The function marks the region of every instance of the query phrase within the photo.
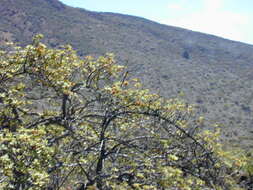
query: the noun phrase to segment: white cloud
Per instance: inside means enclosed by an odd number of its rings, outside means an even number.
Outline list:
[[[196,12],[187,14],[187,15],[183,14],[174,18],[169,18],[163,22],[165,24],[177,26],[193,30],[202,32],[217,35],[226,38],[239,41],[248,41],[248,43],[253,43],[253,41],[249,42],[247,38],[249,37],[250,33],[248,26],[251,26],[250,22],[251,18],[249,16],[225,10],[224,0],[203,0],[204,2],[202,9]]]
[[[224,0],[204,0],[204,10],[209,11],[216,11],[223,7],[224,3]]]

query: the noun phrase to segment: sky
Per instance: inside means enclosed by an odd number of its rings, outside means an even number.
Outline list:
[[[84,8],[91,11],[108,12],[120,13],[125,14],[142,17],[164,24],[188,29],[201,32],[215,35],[232,40],[253,44],[253,0],[60,0],[64,3],[71,6],[76,7]]]

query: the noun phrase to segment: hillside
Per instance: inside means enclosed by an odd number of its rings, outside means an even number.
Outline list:
[[[0,43],[9,40],[15,41],[23,45],[29,43],[33,34],[40,33],[45,34],[45,42],[53,47],[66,43],[71,44],[81,56],[89,54],[100,55],[109,52],[116,53],[118,62],[129,66],[130,73],[141,78],[147,87],[167,97],[173,97],[180,96],[190,103],[196,104],[198,108],[198,114],[204,115],[208,125],[219,123],[225,126],[224,130],[229,138],[234,137],[237,141],[249,146],[252,141],[253,123],[252,115],[253,111],[253,78],[252,74],[253,64],[253,46],[224,39],[214,36],[174,27],[159,24],[145,19],[132,16],[109,13],[92,12],[88,10],[69,7],[56,0],[0,0]]]

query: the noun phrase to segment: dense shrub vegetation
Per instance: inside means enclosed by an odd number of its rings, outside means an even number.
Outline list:
[[[58,49],[50,49],[40,42],[41,36],[37,36],[31,44],[23,48],[8,44],[0,53],[0,189],[26,190],[39,189],[51,189],[55,190],[64,189],[137,189],[170,189],[174,190],[207,189],[240,189],[241,181],[248,182],[252,174],[252,163],[248,162],[250,155],[246,156],[240,152],[226,151],[219,142],[219,128],[215,127],[212,131],[201,130],[203,118],[194,120],[194,107],[176,99],[165,99],[142,88],[141,84],[138,79],[130,77],[124,67],[116,64],[113,56],[109,54],[96,59],[91,57],[80,58],[70,46],[64,46]],[[242,172],[245,179],[241,179]]]

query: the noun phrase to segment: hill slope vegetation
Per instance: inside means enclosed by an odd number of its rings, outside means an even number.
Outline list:
[[[115,53],[118,61],[122,64],[127,65],[131,74],[143,79],[145,86],[167,97],[175,97],[179,95],[190,103],[196,104],[200,115],[204,115],[207,127],[216,123],[224,125],[226,136],[230,138],[235,137],[241,143],[250,146],[252,133],[253,85],[252,71],[253,67],[253,46],[220,38],[215,36],[200,33],[175,27],[162,25],[142,18],[119,14],[94,12],[83,9],[69,7],[56,0],[0,0],[0,41],[12,40],[24,45],[29,43],[32,36],[37,33],[45,34],[44,42],[52,47],[56,47],[60,44],[71,44],[81,56],[91,54],[95,56],[111,52]]]

